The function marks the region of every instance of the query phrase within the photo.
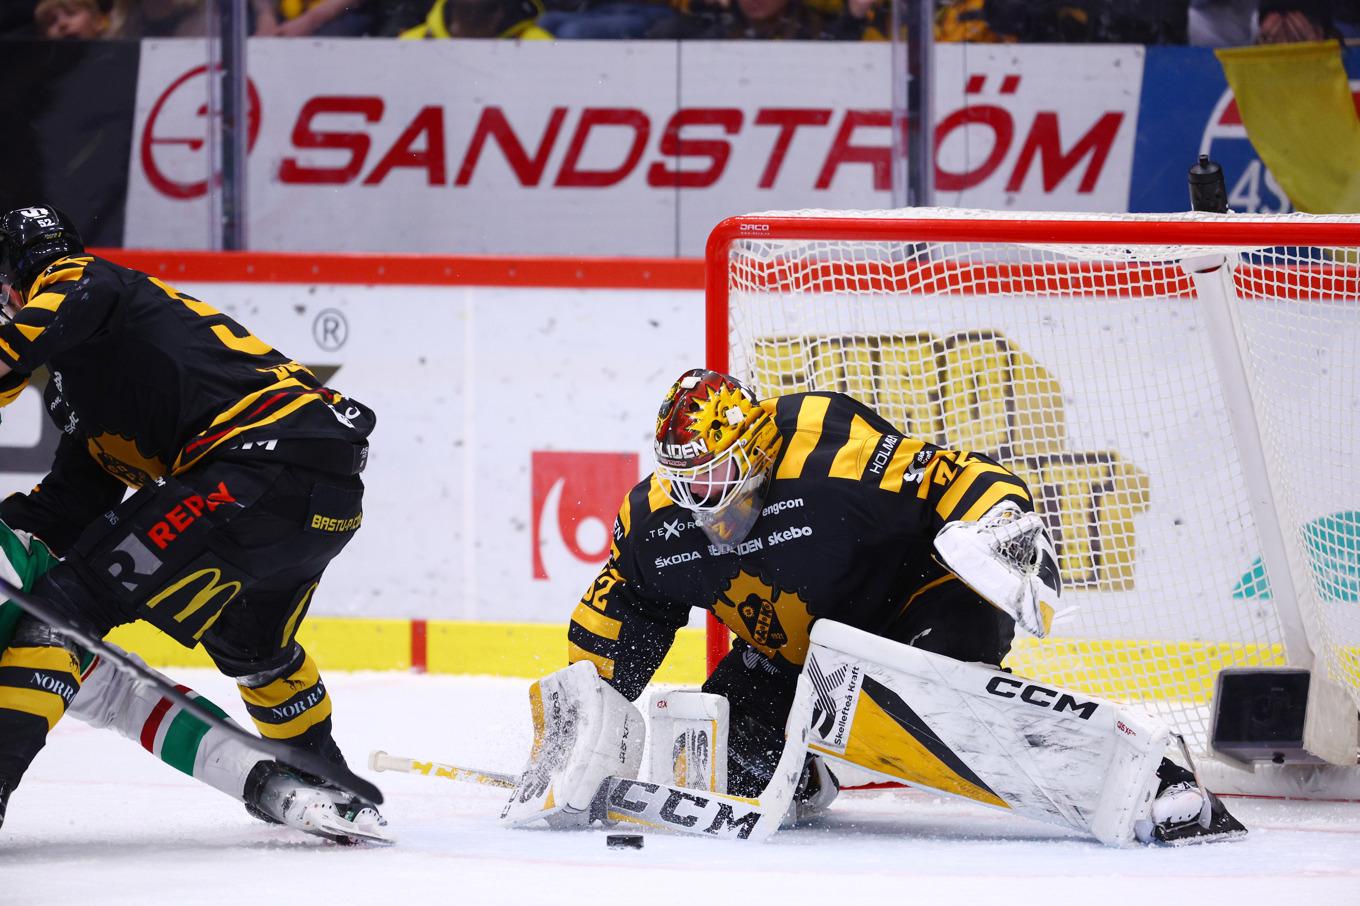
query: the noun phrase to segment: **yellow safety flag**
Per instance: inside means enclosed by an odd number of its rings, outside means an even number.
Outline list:
[[[1341,57],[1342,49],[1336,40],[1220,49],[1215,52],[1223,68],[1250,141],[1298,210],[1313,213],[1360,213],[1360,125]]]

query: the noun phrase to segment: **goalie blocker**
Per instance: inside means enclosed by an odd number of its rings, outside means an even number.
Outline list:
[[[685,734],[662,733],[663,748],[653,752],[650,782],[636,779],[643,756],[643,721],[638,709],[598,678],[590,662],[579,663],[535,683],[531,693],[536,735],[529,763],[501,816],[515,827],[546,818],[551,826],[583,827],[595,820],[622,821],[716,837],[764,840],[776,830],[788,810],[808,752],[867,770],[880,777],[959,797],[1086,833],[1106,844],[1222,839],[1246,833],[1216,798],[1199,788],[1190,772],[1163,758],[1173,737],[1163,723],[1115,703],[1032,682],[1000,670],[962,662],[907,646],[825,619],[813,625],[811,645],[788,718],[785,747],[768,788],[755,800],[724,795],[709,765],[700,772],[678,768],[692,756],[673,747]],[[702,711],[683,716],[722,733],[722,707],[709,700],[686,703]],[[710,787],[706,790],[687,789],[674,783]]]

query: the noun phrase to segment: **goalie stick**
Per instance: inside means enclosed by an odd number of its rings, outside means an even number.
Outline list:
[[[791,782],[778,775],[758,800],[618,777],[605,778],[591,811],[611,820],[681,833],[723,839],[764,840],[777,830],[792,800],[796,774]],[[377,749],[370,754],[369,767],[376,771],[397,771],[503,788],[515,788],[518,778],[514,775],[392,755]]]
[[[514,775],[460,767],[444,763],[429,761],[422,762],[407,757],[391,755],[381,749],[370,752],[368,764],[370,769],[377,772],[388,771],[419,774],[429,777],[438,777],[509,789],[515,786],[516,779]]]
[[[192,698],[181,692],[153,671],[131,659],[79,627],[57,616],[42,602],[0,576],[0,593],[31,615],[105,660],[111,666],[156,688],[160,694],[210,726],[222,730],[253,750],[277,761],[318,777],[373,805],[382,805],[383,795],[376,785],[357,776],[345,766],[333,763],[313,753],[277,741],[255,736],[232,721],[219,717]]]

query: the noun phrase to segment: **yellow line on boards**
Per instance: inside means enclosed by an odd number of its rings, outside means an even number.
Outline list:
[[[566,666],[567,642],[566,624],[506,623],[432,620],[424,621],[426,670],[431,673],[538,678]],[[312,655],[321,670],[409,670],[412,666],[412,620],[384,618],[351,618],[308,616],[298,630],[297,640]],[[181,666],[212,668],[212,663],[202,648],[187,650],[147,624],[140,622],[117,628],[107,640],[141,655],[149,664],[159,668]],[[676,642],[654,681],[664,683],[699,684],[704,678],[704,641],[702,629],[682,629],[677,633]]]

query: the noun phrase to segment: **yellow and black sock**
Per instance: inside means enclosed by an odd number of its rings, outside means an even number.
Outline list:
[[[20,646],[7,647],[0,656],[0,783],[17,784],[30,763],[43,746],[48,732],[62,716],[77,694],[81,684],[79,663],[72,651],[60,646]]]
[[[330,737],[332,705],[313,659],[299,647],[297,658],[281,673],[257,686],[239,685],[240,692],[250,715],[262,736],[310,748],[320,748]]]

